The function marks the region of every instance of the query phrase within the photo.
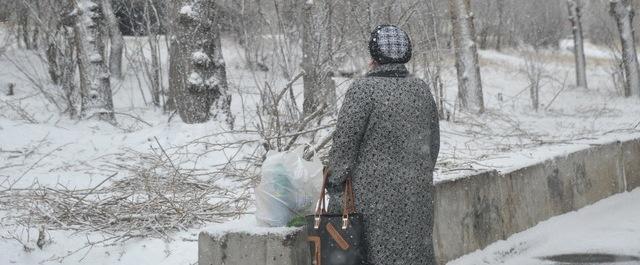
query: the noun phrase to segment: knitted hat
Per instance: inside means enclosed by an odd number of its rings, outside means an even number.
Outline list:
[[[406,32],[394,25],[378,25],[371,33],[371,38],[369,42],[369,47],[370,53],[373,59],[380,64],[400,63],[403,64],[410,61],[412,54],[412,47],[410,38]]]

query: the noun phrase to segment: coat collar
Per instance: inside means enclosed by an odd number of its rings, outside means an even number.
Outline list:
[[[391,77],[402,78],[406,77],[410,74],[404,64],[399,64],[393,63],[391,64],[385,64],[377,66],[376,68],[368,72],[366,76],[369,77]]]

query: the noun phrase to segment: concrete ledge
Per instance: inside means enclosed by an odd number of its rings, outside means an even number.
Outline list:
[[[310,259],[309,248],[304,234],[299,228],[285,233],[279,232],[269,233],[257,235],[246,232],[231,232],[220,236],[214,235],[208,232],[201,232],[199,236],[198,259],[199,265],[291,265],[311,264]]]
[[[534,226],[538,223],[554,216],[578,209],[620,192],[629,191],[640,186],[640,139],[596,145],[510,172],[500,173],[494,170],[483,172],[460,179],[436,184],[436,192],[434,242],[438,263],[442,264]],[[252,235],[240,232],[229,233],[217,238],[207,233],[201,233],[199,241],[199,265],[256,265],[260,264],[297,265],[310,264],[308,247],[304,236],[300,230],[293,230],[285,235],[280,234],[268,235]]]
[[[625,183],[627,191],[630,191],[640,186],[640,139],[636,139],[622,143],[623,173],[625,177],[626,183]]]
[[[626,172],[627,177],[640,174],[640,151],[632,148],[640,149],[637,140],[625,143],[616,142],[592,147],[503,174],[493,171],[486,172],[466,178],[438,184],[437,189],[434,239],[439,264],[444,264],[449,261],[525,230],[548,218],[578,209],[625,190],[625,175],[621,172]]]

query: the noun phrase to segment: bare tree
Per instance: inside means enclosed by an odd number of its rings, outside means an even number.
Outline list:
[[[31,7],[31,1],[20,0],[22,1],[16,1],[15,7],[14,5],[17,18],[17,26],[16,35],[18,46],[21,42],[24,44],[26,49],[37,49],[37,41],[36,37],[39,30],[36,30],[37,27],[33,27],[33,16],[29,16],[34,8]]]
[[[528,81],[529,81],[528,90],[529,88],[532,109],[537,112],[540,106],[540,90],[543,84],[543,80],[546,75],[545,70],[545,64],[544,59],[541,59],[541,55],[537,49],[531,54],[525,53],[524,57],[525,61],[524,65],[521,71],[525,74]]]
[[[122,65],[124,45],[124,39],[121,32],[120,32],[118,20],[115,15],[111,4],[111,0],[102,0],[101,3],[103,8],[103,12],[106,19],[106,24],[108,28],[110,42],[109,65],[111,76],[118,78],[122,78]]]
[[[586,62],[584,50],[584,44],[582,24],[582,7],[583,9],[582,1],[578,0],[568,0],[567,3],[568,3],[569,19],[572,25],[572,29],[574,41],[574,52],[576,67],[576,85],[579,87],[588,88],[587,84],[586,71]]]
[[[429,79],[438,111],[438,115],[439,119],[444,120],[448,119],[448,113],[445,108],[444,103],[445,98],[442,74],[444,65],[444,61],[441,48],[441,34],[438,29],[440,28],[436,14],[439,13],[435,4],[436,0],[429,0],[426,7],[427,13],[422,15],[426,18],[422,20],[422,28],[431,30],[424,30],[427,34],[426,39],[429,46],[429,53],[424,54],[430,56],[423,56],[422,60],[424,64],[425,76]]]
[[[20,25],[14,35],[29,36],[25,45],[35,49],[34,53],[47,65],[50,80],[56,89],[51,89],[30,71],[25,71],[22,66],[15,65],[24,70],[20,71],[34,86],[38,88],[48,101],[54,105],[61,111],[68,113],[72,119],[77,117],[77,95],[75,74],[77,69],[75,51],[76,47],[72,28],[64,26],[66,22],[71,27],[76,15],[68,1],[50,0],[13,0],[2,2],[16,15],[14,24],[19,25],[18,21],[28,21],[26,28]],[[25,39],[21,37],[16,42],[23,43]],[[19,16],[29,16],[25,18]],[[73,16],[66,15],[71,13]],[[15,61],[14,63],[22,64]],[[61,101],[65,101],[63,105]]]
[[[637,57],[634,35],[633,22],[634,11],[629,0],[610,0],[610,13],[615,19],[618,27],[622,49],[622,60],[624,69],[625,81],[624,96],[628,97],[634,94],[640,95],[640,68]]]
[[[161,97],[164,91],[162,84],[160,57],[159,42],[157,32],[158,30],[152,26],[152,21],[156,21],[157,25],[159,22],[159,17],[157,9],[155,5],[151,0],[146,0],[144,6],[144,16],[147,32],[147,43],[149,44],[151,61],[151,66],[146,68],[150,81],[150,88],[152,97],[152,101],[155,106],[159,106],[163,105],[164,101]],[[144,55],[144,52],[140,53]]]
[[[319,108],[336,101],[335,100],[335,85],[330,75],[330,71],[332,60],[331,21],[333,8],[331,7],[332,1],[319,1],[307,0],[303,8],[303,27],[302,50],[303,54],[302,63],[302,67],[305,73],[303,78],[304,88],[304,95],[303,112],[305,116],[312,114]]]
[[[216,22],[217,16],[213,1],[199,0],[195,1],[185,0],[171,2],[172,19],[171,28],[170,67],[169,79],[171,96],[174,100],[175,106],[182,120],[187,123],[202,123],[209,120],[212,104],[215,110],[214,117],[223,119],[231,128],[233,124],[233,117],[230,110],[231,96],[228,91],[225,63],[222,55],[220,37],[220,28]]]
[[[473,15],[470,9],[470,5],[469,0],[449,0],[449,7],[452,21],[453,31],[453,37],[455,48],[457,73],[458,79],[458,95],[462,108],[474,113],[484,113],[484,107],[482,87],[477,48],[475,32],[473,21]]]
[[[69,0],[74,9],[71,15],[71,21],[73,25],[79,70],[80,80],[81,110],[81,117],[86,118],[96,117],[102,120],[111,122],[115,122],[109,70],[104,57],[105,39],[103,35],[105,25],[105,21],[103,9],[99,0]]]

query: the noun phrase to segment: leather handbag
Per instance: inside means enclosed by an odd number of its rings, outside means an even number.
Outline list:
[[[322,189],[319,202],[314,215],[306,216],[306,230],[310,246],[311,258],[314,265],[358,265],[365,264],[365,249],[363,235],[363,216],[357,213],[355,207],[355,198],[353,192],[351,178],[347,178],[344,189],[342,214],[329,214],[326,210],[326,188],[329,171],[325,167],[323,177],[324,177]]]

